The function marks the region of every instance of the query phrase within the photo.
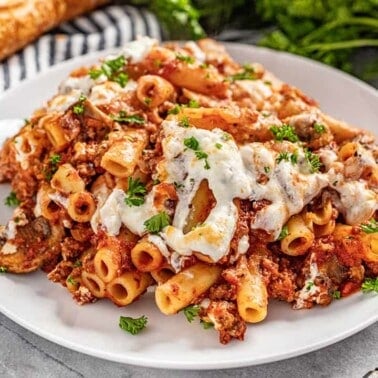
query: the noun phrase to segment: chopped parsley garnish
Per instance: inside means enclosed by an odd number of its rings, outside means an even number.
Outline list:
[[[50,181],[55,172],[58,170],[58,166],[61,161],[61,155],[57,154],[54,154],[49,157],[49,161],[48,166],[43,172],[46,180],[49,181]]]
[[[200,160],[204,159],[205,163],[204,168],[206,169],[210,169],[210,166],[207,159],[208,158],[208,154],[200,149],[199,143],[197,139],[195,137],[191,137],[189,138],[185,138],[184,141],[184,145],[188,148],[194,151],[196,156],[198,160]]]
[[[361,289],[364,293],[373,292],[378,293],[378,277],[374,278],[366,278],[364,282],[362,284]]]
[[[21,202],[17,197],[15,192],[13,191],[11,191],[9,195],[5,198],[4,203],[6,206],[13,207],[17,207]]]
[[[78,283],[72,276],[69,276],[66,281],[72,285],[75,285],[75,287]]]
[[[125,123],[138,124],[142,125],[145,124],[145,120],[142,116],[136,115],[126,115],[128,114],[124,111],[122,110],[117,114],[119,115],[111,115],[111,118],[115,121],[121,123]]]
[[[287,226],[283,226],[280,233],[278,237],[278,240],[282,240],[283,239],[287,236],[289,235],[288,227]]]
[[[144,102],[147,106],[151,104],[152,100],[150,97],[146,97],[145,99],[144,97]]]
[[[58,154],[54,154],[50,156],[50,164],[55,165],[59,164],[61,161],[61,156]]]
[[[75,267],[81,267],[82,266],[82,262],[80,260],[76,260],[74,264],[72,265]]]
[[[268,166],[264,166],[264,171],[267,175],[270,171],[272,169]]]
[[[373,233],[374,233],[378,232],[378,223],[375,219],[371,219],[368,223],[364,224],[360,224],[362,225],[360,227],[362,231],[368,234]]]
[[[135,335],[145,328],[148,322],[148,318],[144,315],[142,315],[142,316],[138,318],[134,318],[130,317],[120,316],[119,321],[119,327],[123,330],[130,333],[130,334]]]
[[[294,128],[290,125],[284,123],[281,127],[277,126],[271,126],[269,130],[273,133],[275,140],[280,141],[287,140],[294,143],[299,141],[299,139],[296,133]]]
[[[232,139],[232,137],[229,133],[225,132],[223,132],[221,139],[224,141],[228,141]]]
[[[181,61],[189,64],[193,64],[195,62],[195,58],[191,56],[180,54],[182,53],[177,53],[176,56],[177,59]]]
[[[168,214],[164,211],[161,211],[144,222],[145,229],[149,232],[153,234],[159,233],[160,231],[170,224],[170,218]]]
[[[84,106],[84,101],[86,100],[86,96],[82,95],[80,95],[78,102],[73,107],[73,113],[77,115],[81,115],[83,114],[85,109]]]
[[[102,65],[100,69],[94,69],[89,71],[89,76],[94,80],[98,78],[103,74],[111,81],[117,82],[121,87],[125,87],[125,86],[128,81],[128,75],[124,72],[122,70],[126,63],[125,57],[122,55],[117,58],[105,61]]]
[[[141,206],[145,201],[145,195],[147,192],[145,186],[138,178],[134,180],[131,176],[128,179],[128,188],[126,192],[125,202],[128,206],[132,207],[133,206]]]
[[[193,100],[195,99],[191,99],[188,104],[188,107],[191,108],[199,108],[200,106],[198,102],[199,101]]]
[[[333,299],[339,299],[341,298],[341,294],[340,291],[336,290],[334,291],[333,291],[332,295]]]
[[[200,310],[200,306],[198,305],[191,305],[186,307],[182,310],[187,320],[191,323],[199,314]]]
[[[179,122],[179,126],[184,128],[188,128],[190,125],[188,117],[184,116]]]
[[[313,127],[316,133],[321,134],[322,134],[326,131],[326,127],[322,124],[316,123],[314,123]]]
[[[253,67],[247,64],[245,65],[243,65],[243,71],[230,76],[229,79],[233,81],[238,80],[256,80],[257,78]]]
[[[184,187],[184,185],[185,184],[181,183],[174,182],[174,185],[176,189],[180,189]]]
[[[216,143],[215,146],[217,149],[222,149],[223,145],[220,143]]]
[[[2,266],[0,266],[0,273],[7,273],[8,269],[6,267]]]
[[[292,163],[293,165],[297,163],[297,159],[298,157],[296,151],[295,153],[281,152],[276,159],[276,162],[279,163],[282,161],[287,161]]]
[[[310,150],[306,149],[305,152],[305,157],[310,166],[310,171],[311,173],[315,173],[318,172],[322,164],[321,163],[319,156],[311,152]]]
[[[313,286],[314,286],[314,282],[310,281],[307,283],[306,290],[309,291],[310,291]]]
[[[200,323],[205,330],[210,329],[214,327],[214,324],[212,322],[208,322],[201,320],[200,319]]]
[[[180,105],[176,104],[175,106],[171,108],[168,112],[168,114],[172,114],[177,115],[180,111]]]

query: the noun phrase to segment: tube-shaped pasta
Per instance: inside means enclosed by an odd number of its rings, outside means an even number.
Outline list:
[[[132,174],[141,156],[142,152],[146,145],[147,141],[147,136],[144,132],[130,131],[125,138],[112,144],[112,145],[104,155],[101,160],[101,166],[110,173],[117,177],[127,177]]]
[[[152,243],[146,238],[142,238],[135,246],[131,251],[131,258],[132,262],[137,269],[142,272],[150,272],[158,269],[164,262],[164,258],[160,251],[158,247]]]
[[[107,246],[99,249],[96,253],[94,260],[94,265],[96,274],[100,277],[102,281],[106,282],[106,283],[111,281],[116,278],[118,269],[120,268],[120,262],[119,255],[118,251],[111,248],[111,246]]]
[[[250,323],[256,323],[264,320],[267,314],[268,296],[266,287],[264,283],[260,272],[255,261],[251,259],[247,262],[245,256],[242,256],[239,261],[236,269],[238,277],[238,281],[236,293],[236,300],[238,312],[243,320]]]
[[[96,209],[95,201],[91,193],[84,191],[83,192],[79,192],[71,194],[68,199],[68,204],[67,211],[70,217],[74,220],[81,223],[90,221]]]
[[[159,76],[155,75],[142,75],[138,80],[138,84],[136,94],[140,102],[146,105],[150,108],[157,107],[163,103],[167,100],[171,99],[174,93],[174,88],[170,82],[163,78]]]
[[[222,268],[215,265],[210,265],[200,262],[178,273],[164,283],[158,286],[155,291],[155,301],[161,312],[167,315],[178,313],[178,311],[192,303],[197,298],[208,290],[217,281],[220,276]]]
[[[48,138],[55,150],[60,151],[64,149],[67,145],[69,143],[69,139],[62,128],[59,123],[59,116],[53,115],[47,115],[41,119],[40,123],[42,123],[45,130]]]
[[[318,209],[306,213],[304,216],[307,221],[311,221],[313,223],[317,225],[326,225],[331,219],[333,214],[333,210],[331,200],[328,198],[322,205],[322,207]]]
[[[154,280],[159,284],[165,283],[167,281],[175,275],[175,271],[174,270],[170,265],[167,264],[154,271],[151,271],[150,273]]]
[[[107,284],[106,288],[108,297],[116,304],[120,306],[125,306],[131,303],[141,295],[153,282],[152,277],[148,273],[134,272],[125,272],[120,276],[116,278]]]
[[[313,226],[313,231],[316,238],[332,234],[334,230],[336,225],[336,221],[333,219],[332,218],[329,222],[323,225],[319,225],[315,224]]]
[[[340,149],[338,153],[339,157],[341,161],[345,161],[354,156],[358,149],[358,147],[357,143],[351,142],[344,144]]]
[[[369,262],[378,262],[378,233],[365,234],[365,232],[362,237],[363,242],[366,247],[364,251],[364,259]]]
[[[36,209],[38,209],[38,213],[44,217],[49,220],[56,220],[60,217],[61,211],[61,207],[57,204],[55,202],[50,196],[52,192],[51,188],[47,185],[42,185],[38,192],[37,197],[37,202]]]
[[[52,188],[57,190],[66,194],[76,193],[77,192],[81,192],[85,190],[85,184],[83,180],[80,176],[76,169],[71,165],[71,164],[67,163],[60,166],[52,178],[50,183]]]
[[[288,235],[281,240],[281,248],[282,252],[291,256],[296,256],[304,254],[312,244],[314,240],[314,234],[308,227],[305,223],[303,217],[300,215],[293,215],[286,224],[288,229]]]
[[[105,297],[106,291],[105,283],[94,273],[86,272],[88,271],[83,271],[81,275],[82,282],[85,287],[97,298],[101,298]]]
[[[162,211],[167,211],[169,212],[173,210],[173,205],[178,199],[178,197],[174,185],[175,184],[161,183],[156,185],[155,186],[154,205],[157,210]]]

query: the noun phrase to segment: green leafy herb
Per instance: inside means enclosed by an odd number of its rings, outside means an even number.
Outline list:
[[[128,179],[128,188],[126,192],[125,202],[128,206],[132,207],[133,206],[141,206],[145,201],[145,196],[147,192],[145,185],[141,182],[138,178],[134,180],[131,176]]]
[[[200,306],[198,305],[191,305],[186,307],[182,310],[187,320],[191,323],[199,314],[200,310]]]
[[[207,159],[208,158],[208,154],[200,149],[199,143],[197,139],[195,137],[191,137],[189,138],[185,138],[184,141],[184,145],[195,152],[195,156],[200,160],[205,159],[205,163],[204,168],[206,169],[210,169],[210,166]]]
[[[82,266],[82,262],[80,260],[76,260],[73,266],[76,267],[81,267]]]
[[[184,116],[179,122],[179,126],[184,128],[188,128],[190,125],[188,117]]]
[[[44,176],[47,181],[50,181],[52,178],[54,174],[58,169],[59,164],[61,161],[61,155],[57,154],[54,154],[49,157],[48,167],[44,170]]]
[[[205,330],[210,329],[214,327],[214,324],[212,322],[208,322],[201,320],[200,319],[200,323]]]
[[[199,102],[193,99],[191,99],[188,104],[188,107],[191,108],[198,108],[200,107]]]
[[[13,191],[11,191],[9,195],[5,198],[4,203],[7,206],[11,207],[15,207],[19,206],[21,202],[17,197],[15,192]]]
[[[73,113],[77,115],[81,115],[83,114],[85,109],[84,106],[84,101],[86,100],[86,96],[82,95],[80,95],[78,102],[73,107]]]
[[[340,291],[336,290],[334,291],[333,291],[332,295],[333,299],[336,299],[337,300],[341,298],[341,294]]]
[[[272,169],[268,166],[264,166],[264,171],[267,175],[270,171]]]
[[[125,87],[125,86],[128,81],[128,76],[123,70],[124,65],[125,67],[126,62],[125,57],[122,55],[114,59],[107,60],[102,64],[100,69],[94,69],[89,71],[89,75],[92,79],[96,80],[103,74],[111,81],[117,82],[121,87]]]
[[[180,54],[182,53],[177,53],[176,56],[177,59],[181,61],[189,64],[193,64],[195,62],[195,58],[191,56]]]
[[[180,105],[176,104],[175,106],[171,108],[168,112],[168,114],[172,114],[177,115],[180,111]]]
[[[148,106],[151,104],[152,100],[153,99],[149,97],[145,97],[144,99],[144,103]]]
[[[61,156],[58,154],[53,154],[52,156],[51,154],[49,161],[50,159],[50,164],[52,165],[56,165],[60,163],[61,161]]]
[[[221,139],[224,141],[228,141],[232,139],[232,137],[229,133],[225,132],[223,132]]]
[[[245,64],[247,65],[243,65],[243,71],[230,76],[229,79],[233,81],[238,80],[256,80],[257,78],[254,69],[251,65]]]
[[[6,267],[2,266],[0,266],[0,273],[7,273],[8,269]]]
[[[76,286],[77,284],[78,286],[78,282],[71,276],[69,276],[66,281],[72,285]]]
[[[310,150],[306,149],[305,152],[305,157],[307,161],[310,166],[310,171],[311,173],[315,173],[318,172],[321,167],[322,164],[321,163],[319,156],[311,152]]]
[[[299,141],[299,139],[296,133],[294,128],[290,125],[286,124],[284,124],[280,127],[276,126],[269,127],[271,128],[269,129],[273,134],[276,140],[279,141],[287,140],[294,143]]]
[[[326,132],[326,128],[323,124],[315,123],[314,123],[313,127],[316,133],[320,134],[324,134],[322,133]]]
[[[284,226],[283,226],[280,233],[278,237],[278,240],[282,240],[283,239],[289,235],[288,227],[286,225]]]
[[[168,214],[164,211],[161,211],[144,222],[145,229],[149,232],[153,234],[159,233],[160,231],[170,224],[170,218]]]
[[[221,148],[222,150],[223,145],[221,143],[217,143],[216,142],[215,147],[220,150]]]
[[[279,163],[282,161],[287,161],[292,163],[293,165],[297,163],[297,160],[298,156],[296,152],[295,153],[281,152],[276,159],[276,162]]]
[[[366,278],[364,282],[362,284],[361,288],[364,293],[373,292],[378,293],[378,277],[374,278]]]
[[[314,282],[310,281],[307,283],[306,290],[309,291],[310,291],[313,286],[314,286]]]
[[[360,227],[362,231],[368,234],[373,233],[374,233],[378,232],[378,223],[375,219],[371,219],[368,223],[364,224],[360,224],[362,225]]]
[[[180,189],[184,187],[184,185],[185,184],[181,183],[174,182],[174,185],[176,189]]]
[[[133,335],[135,335],[145,328],[148,322],[148,318],[144,315],[142,315],[142,316],[138,318],[134,318],[130,317],[120,316],[119,321],[119,327],[123,330]]]
[[[111,118],[115,121],[121,123],[139,124],[141,125],[145,124],[145,120],[142,116],[136,115],[126,115],[128,114],[124,111],[122,110],[117,114],[119,115],[111,115]]]

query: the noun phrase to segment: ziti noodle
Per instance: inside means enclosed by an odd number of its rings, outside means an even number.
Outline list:
[[[0,232],[0,267],[12,273],[26,273],[41,268],[53,282],[62,283],[80,305],[106,297],[121,307],[136,301],[149,287],[155,286],[155,302],[162,313],[170,315],[192,306],[204,324],[212,324],[219,333],[221,344],[234,338],[242,340],[248,323],[260,322],[267,316],[268,300],[273,298],[289,302],[294,309],[308,309],[316,304],[327,305],[335,298],[347,296],[360,288],[365,279],[376,279],[378,272],[378,225],[375,220],[377,205],[378,171],[376,160],[378,153],[373,136],[322,113],[317,104],[298,89],[282,82],[256,62],[242,66],[233,60],[221,45],[207,38],[196,43],[158,45],[156,41],[145,37],[126,45],[118,55],[110,56],[93,66],[79,68],[60,84],[58,93],[42,108],[35,112],[16,135],[5,142],[0,155],[0,181],[11,183],[16,207],[12,218]]]

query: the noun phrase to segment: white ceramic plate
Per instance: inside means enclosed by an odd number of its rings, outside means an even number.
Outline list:
[[[73,302],[65,289],[48,281],[42,273],[34,273],[26,276],[0,275],[0,310],[7,316],[26,328],[43,337],[74,350],[110,360],[139,365],[166,368],[191,369],[203,369],[237,367],[270,362],[303,354],[336,342],[351,335],[378,320],[378,300],[376,296],[358,294],[344,300],[338,301],[325,308],[316,308],[310,311],[293,311],[288,304],[275,302],[270,304],[267,319],[261,324],[248,326],[245,342],[234,341],[226,346],[219,345],[216,331],[204,329],[197,323],[189,324],[182,314],[169,317],[164,316],[155,308],[152,292],[128,308],[117,308],[108,301],[104,300],[94,304],[80,307]],[[301,88],[304,92],[320,101],[321,107],[330,114],[370,130],[378,125],[378,95],[374,89],[349,76],[315,62],[283,53],[243,45],[229,44],[229,50],[239,62],[258,61],[277,74],[282,79]],[[17,87],[0,98],[0,118],[25,118],[53,94],[59,82],[74,68],[90,63],[107,53],[102,52],[80,58],[58,65],[46,73]],[[149,320],[148,328],[138,335],[132,336],[120,330],[118,326],[119,315],[132,316],[148,315]],[[9,192],[9,186],[0,184],[0,223],[5,223],[11,212],[3,206],[3,200]],[[17,130],[9,127],[0,131],[0,140]]]

